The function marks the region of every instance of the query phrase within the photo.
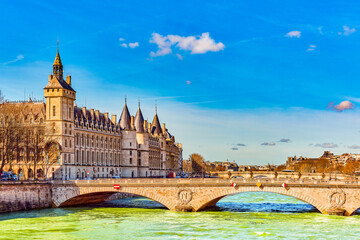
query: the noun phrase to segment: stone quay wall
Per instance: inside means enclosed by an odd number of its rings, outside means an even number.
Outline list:
[[[26,210],[44,208],[48,208],[52,206],[51,189],[51,183],[31,182],[0,182],[0,213],[11,212]]]

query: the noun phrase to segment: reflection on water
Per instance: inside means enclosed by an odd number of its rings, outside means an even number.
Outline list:
[[[260,238],[269,239],[326,239],[330,237],[338,239],[357,239],[360,234],[359,226],[360,220],[359,216],[346,217],[322,215],[312,206],[290,197],[269,193],[243,193],[222,199],[215,207],[202,212],[192,213],[182,213],[168,211],[158,203],[142,198],[117,200],[105,203],[83,207],[56,209],[48,209],[0,215],[0,239],[256,239]]]

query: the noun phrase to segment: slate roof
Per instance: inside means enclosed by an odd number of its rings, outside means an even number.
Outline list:
[[[126,103],[125,103],[122,113],[120,117],[119,124],[121,128],[121,129],[126,130],[130,130],[131,128],[131,117]]]
[[[52,78],[45,87],[44,89],[62,89],[62,88],[76,92],[67,82],[62,79],[59,79],[55,76],[52,77]]]
[[[158,135],[162,134],[162,131],[159,119],[157,115],[158,114],[155,114],[151,127],[151,132],[152,134],[156,134]]]
[[[135,117],[134,123],[136,131],[139,132],[145,132],[144,127],[144,120],[140,107],[139,107]]]

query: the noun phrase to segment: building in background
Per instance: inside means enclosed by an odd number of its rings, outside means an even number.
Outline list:
[[[151,123],[144,120],[140,107],[140,103],[135,117],[130,114],[127,106],[126,99],[119,121],[116,115],[109,116],[107,112],[102,113],[98,110],[77,107],[75,103],[76,97],[76,92],[72,87],[71,76],[63,77],[63,67],[58,48],[53,67],[53,74],[49,76],[48,82],[44,89],[45,103],[32,101],[5,103],[21,107],[21,115],[25,123],[30,126],[38,126],[45,135],[44,139],[48,139],[48,143],[44,144],[44,148],[50,144],[56,146],[58,154],[48,154],[45,149],[41,150],[42,162],[53,162],[47,171],[47,176],[56,179],[73,179],[106,178],[115,176],[128,177],[165,177],[171,172],[180,172],[182,165],[182,145],[175,142],[175,137],[169,133],[164,122],[161,126],[157,111]],[[28,164],[27,168],[25,163],[35,162],[33,147],[26,147],[22,144],[14,162],[11,166],[5,166],[4,170],[11,170],[16,173],[22,173],[26,179],[36,176],[43,176],[45,172],[41,165]]]

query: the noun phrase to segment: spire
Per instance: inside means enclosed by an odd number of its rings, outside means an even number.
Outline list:
[[[135,128],[137,132],[145,132],[144,127],[144,120],[140,107],[140,101],[139,99],[138,106],[138,110],[135,117]]]
[[[121,115],[120,118],[119,122],[121,129],[128,130],[132,129],[131,128],[131,118],[126,102],[126,97],[125,99],[125,104]]]
[[[53,65],[53,75],[57,77],[57,78],[61,80],[62,78],[63,80],[63,67],[60,56],[59,51],[59,41],[58,39],[57,46],[57,52]]]
[[[153,120],[151,127],[151,133],[155,135],[161,135],[162,133],[162,131],[159,119],[157,113],[156,113]]]

